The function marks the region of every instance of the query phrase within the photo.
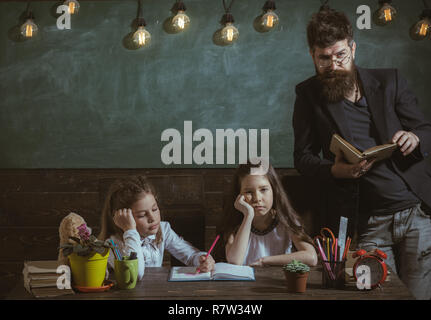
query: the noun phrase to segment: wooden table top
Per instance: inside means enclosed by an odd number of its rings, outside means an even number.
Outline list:
[[[120,290],[114,287],[108,291],[99,293],[77,293],[73,295],[58,296],[54,299],[77,299],[81,300],[92,299],[115,299],[124,300],[134,299],[157,300],[299,300],[373,300],[386,299],[395,300],[414,299],[406,287],[394,273],[390,275],[381,288],[369,291],[359,291],[354,282],[349,282],[343,290],[335,289],[323,289],[321,283],[322,278],[321,267],[312,268],[308,280],[306,293],[291,293],[287,292],[285,277],[281,267],[274,267],[254,268],[256,281],[205,281],[183,282],[168,282],[169,267],[147,267],[142,281],[138,282],[135,288],[131,290]],[[30,299],[35,298],[25,290],[21,280],[6,298],[11,299]]]

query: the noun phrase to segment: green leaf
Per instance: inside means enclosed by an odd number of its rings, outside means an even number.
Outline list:
[[[93,247],[94,251],[100,254],[101,254],[105,253],[106,249],[107,248],[101,247],[94,247],[94,249]]]
[[[84,247],[86,248],[83,248],[77,252],[76,251],[77,255],[82,256],[88,256],[92,251],[92,249],[88,247]]]
[[[60,245],[58,249],[71,248],[73,248],[74,245],[70,243],[65,243],[61,245]]]
[[[76,237],[70,236],[69,238],[79,244],[81,243],[81,240],[80,239]]]
[[[62,249],[62,251],[63,255],[67,257],[68,256],[73,252],[73,248],[71,247],[66,248]]]

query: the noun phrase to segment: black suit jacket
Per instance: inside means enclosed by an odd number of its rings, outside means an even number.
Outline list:
[[[357,179],[336,179],[332,177],[330,170],[334,162],[335,156],[330,152],[329,148],[332,135],[336,132],[348,141],[352,140],[351,133],[346,120],[342,102],[338,103],[326,103],[321,94],[321,86],[315,75],[296,86],[296,98],[293,117],[293,125],[295,138],[294,149],[294,165],[301,174],[318,177],[327,193],[327,203],[328,217],[336,219],[328,223],[334,227],[340,215],[357,217],[360,193]],[[398,151],[392,156],[391,161],[396,172],[406,183],[409,187],[427,206],[431,208],[431,165],[427,158],[431,153],[431,123],[425,120],[424,116],[418,107],[415,95],[408,89],[406,80],[401,77],[396,69],[366,69],[357,67],[358,72],[374,123],[377,129],[380,143],[386,143],[390,141],[395,133],[400,130],[411,131],[419,137],[420,143],[417,149],[411,154],[405,157]]]

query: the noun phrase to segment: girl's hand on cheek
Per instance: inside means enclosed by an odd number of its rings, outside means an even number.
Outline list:
[[[243,194],[239,194],[236,199],[235,204],[234,202],[234,207],[238,210],[243,213],[244,217],[245,217],[249,216],[254,217],[254,208],[249,204],[245,201],[245,198]]]
[[[131,230],[135,229],[136,231],[136,223],[132,213],[132,209],[120,209],[115,212],[113,219],[114,223],[121,229],[125,232],[128,230]]]
[[[215,262],[211,255],[210,254],[207,258],[205,255],[203,255],[199,257],[200,266],[199,264],[200,273],[201,272],[205,273],[206,272],[210,272],[214,270]]]

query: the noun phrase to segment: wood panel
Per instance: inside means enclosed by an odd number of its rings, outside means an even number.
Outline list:
[[[1,226],[58,226],[63,218],[71,212],[75,212],[83,217],[89,226],[93,226],[99,224],[100,218],[99,193],[93,192],[63,192],[12,192],[6,193],[1,197],[0,202],[1,209],[0,222]]]
[[[22,264],[25,259],[34,260],[49,260],[57,258],[58,236],[58,227],[63,217],[72,211],[82,215],[96,235],[99,230],[101,209],[111,183],[117,178],[140,174],[147,176],[157,191],[163,219],[170,222],[174,230],[185,239],[201,250],[207,250],[216,236],[216,227],[223,212],[223,202],[231,186],[234,169],[0,169],[0,281],[3,285],[0,294],[12,286],[22,271]],[[318,211],[320,203],[318,185],[313,181],[300,175],[293,169],[276,169],[295,207],[309,226],[313,229],[314,213]],[[166,253],[164,261],[164,265],[181,263]]]
[[[57,249],[59,242],[58,227],[42,227],[38,228],[28,227],[0,227],[0,241],[1,261],[15,261],[28,259],[29,260],[51,260],[57,257]]]

